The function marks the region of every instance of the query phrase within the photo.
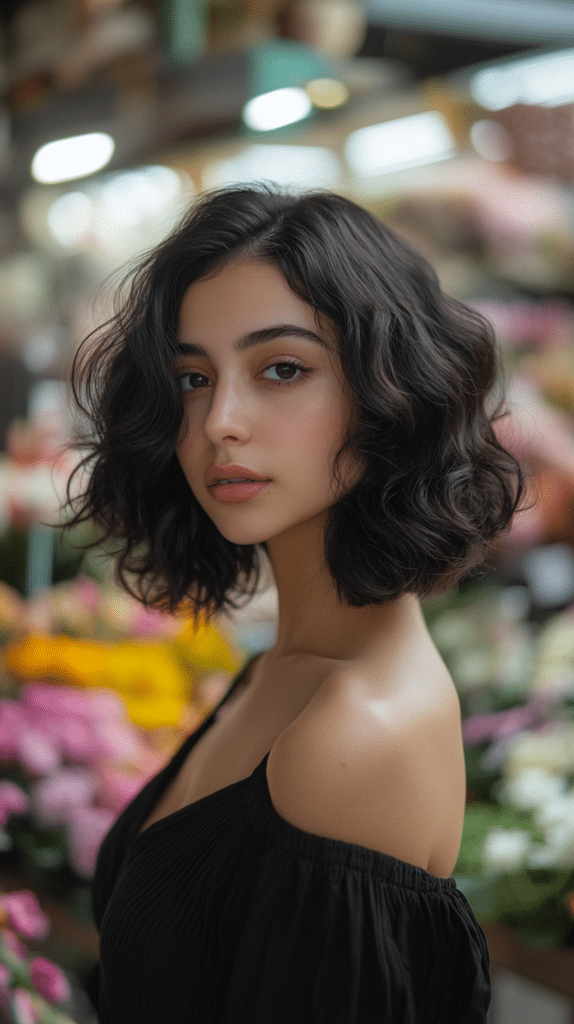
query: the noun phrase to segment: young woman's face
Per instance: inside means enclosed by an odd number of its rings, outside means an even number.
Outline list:
[[[213,276],[196,281],[186,290],[179,311],[179,348],[189,347],[176,357],[176,370],[184,393],[185,419],[176,454],[193,494],[225,538],[240,545],[265,542],[327,510],[337,496],[332,481],[333,460],[343,438],[351,413],[351,395],[342,378],[332,325],[318,328],[314,309],[293,294],[281,272],[271,264],[249,259],[230,263]],[[237,463],[270,482],[246,501],[222,502],[205,478],[211,466]],[[341,468],[344,487],[352,486],[360,477],[359,467],[343,460]],[[238,351],[237,344],[259,331],[261,338],[273,329],[273,336]],[[332,347],[331,353],[319,340]]]

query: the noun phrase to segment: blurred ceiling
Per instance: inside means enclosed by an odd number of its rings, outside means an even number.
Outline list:
[[[109,170],[127,168],[154,158],[176,145],[249,133],[241,122],[241,112],[264,65],[278,64],[285,49],[312,67],[314,55],[322,56],[324,66],[350,85],[349,109],[368,95],[384,97],[408,83],[556,42],[574,41],[574,3],[543,0],[380,0],[267,0],[255,5],[245,0],[145,0],[128,4],[115,0],[2,0],[1,17],[4,57],[4,83],[0,105],[0,194],[3,207],[11,206],[31,183],[30,162],[40,146],[55,139],[88,132],[108,132],[117,143]],[[52,64],[32,56],[42,51],[43,34],[72,41],[58,49],[52,42]],[[337,18],[348,31],[348,41],[327,39]],[[339,117],[337,110],[315,114],[316,120]],[[63,23],[68,12],[72,12],[73,29]],[[53,10],[53,25],[46,19]]]
[[[574,39],[574,9],[572,3],[553,0],[466,0],[457,0],[453,3],[442,0],[366,0],[363,4],[368,23],[404,30],[510,43],[540,45],[556,42],[561,43]]]

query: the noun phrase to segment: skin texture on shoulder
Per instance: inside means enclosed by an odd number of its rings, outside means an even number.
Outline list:
[[[460,846],[466,794],[463,752],[457,701],[446,698],[441,712],[431,713],[409,722],[400,722],[391,703],[382,699],[365,700],[360,686],[335,671],[319,689],[302,714],[280,735],[270,753],[267,765],[267,779],[270,796],[278,815],[305,832],[363,846],[429,870],[447,877],[452,873]]]

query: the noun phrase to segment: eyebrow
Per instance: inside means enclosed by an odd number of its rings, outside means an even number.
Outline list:
[[[300,326],[289,324],[279,324],[253,331],[241,337],[233,346],[234,350],[241,353],[250,348],[280,337],[296,337],[312,341],[329,350],[330,345],[313,332]],[[185,342],[176,342],[175,347],[175,354],[182,355],[209,357],[207,350],[202,345]]]

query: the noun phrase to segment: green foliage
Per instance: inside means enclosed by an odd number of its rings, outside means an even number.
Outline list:
[[[467,876],[482,876],[484,872],[482,851],[487,835],[494,829],[520,830],[529,833],[534,843],[545,843],[545,834],[535,821],[531,812],[518,809],[512,806],[504,807],[496,804],[484,802],[476,802],[466,807],[462,840],[455,872]]]
[[[535,822],[531,812],[482,802],[468,805],[465,815],[462,842],[454,874],[458,886],[465,895],[478,919],[497,921],[514,928],[527,943],[543,946],[559,946],[564,940],[572,924],[572,917],[568,907],[567,895],[574,886],[573,869],[530,867],[525,860],[512,871],[504,870],[488,872],[481,853],[487,836],[494,828],[525,831],[534,843],[545,844],[545,835]]]
[[[492,743],[488,742],[472,747],[465,746],[464,751],[468,794],[475,798],[487,801],[491,799],[492,789],[495,783],[501,779],[501,772],[484,768],[481,763],[485,753],[490,747]]]

